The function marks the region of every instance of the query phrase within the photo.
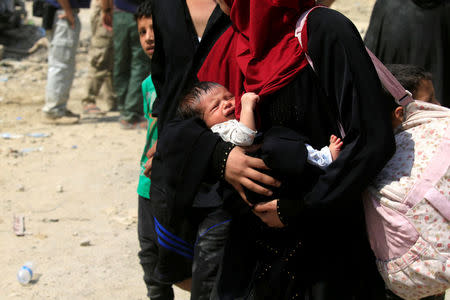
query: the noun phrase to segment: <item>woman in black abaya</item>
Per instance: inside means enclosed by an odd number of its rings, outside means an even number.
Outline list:
[[[338,159],[330,165],[303,197],[274,200],[254,207],[253,212],[270,227],[286,227],[299,234],[291,239],[301,238],[299,247],[280,254],[274,252],[273,256],[279,261],[288,259],[290,264],[281,266],[276,272],[263,272],[271,266],[260,268],[260,253],[248,253],[245,249],[227,248],[214,299],[385,299],[384,284],[378,273],[365,232],[364,216],[360,194],[394,152],[395,145],[389,119],[388,103],[382,103],[381,86],[375,70],[357,30],[349,20],[337,12],[326,8],[316,8],[308,14],[302,48],[294,34],[298,18],[311,7],[311,1],[271,0],[220,0],[219,4],[229,13],[234,26],[223,34],[212,49],[198,74],[198,79],[219,82],[239,97],[245,91],[253,91],[261,95],[260,115],[261,131],[280,125],[305,134],[313,147],[320,148],[328,143],[330,134],[342,135],[345,145]],[[175,217],[174,224],[192,204],[192,198],[203,180],[226,180],[244,197],[243,187],[262,194],[270,193],[261,183],[274,186],[274,179],[258,170],[267,168],[262,160],[247,156],[242,149],[224,142],[209,131],[199,119],[176,121],[170,123],[160,137],[158,146],[161,150],[153,161],[154,172],[165,175],[152,178],[153,199],[157,197],[164,199]],[[245,277],[239,276],[241,257],[257,260]],[[230,241],[239,235],[239,230],[232,233]],[[306,60],[306,53],[310,56],[311,64]]]

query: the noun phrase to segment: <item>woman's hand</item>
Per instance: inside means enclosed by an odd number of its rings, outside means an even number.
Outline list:
[[[277,210],[277,203],[278,199],[276,199],[269,202],[262,203],[258,204],[255,205],[253,209],[254,214],[258,216],[264,223],[270,227],[281,228],[285,226],[281,221],[278,215]]]
[[[280,182],[270,176],[260,172],[256,169],[268,170],[268,168],[261,159],[251,157],[245,154],[244,148],[239,147],[234,147],[228,157],[225,170],[225,180],[233,186],[247,204],[251,205],[247,200],[243,188],[244,187],[259,194],[269,196],[273,195],[272,191],[256,183],[257,182],[276,187],[280,187]]]

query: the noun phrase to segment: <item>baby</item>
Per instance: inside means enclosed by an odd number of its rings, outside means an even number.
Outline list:
[[[257,132],[254,112],[256,106],[260,99],[258,95],[254,93],[245,93],[241,98],[241,117],[239,122],[235,118],[235,96],[220,84],[212,82],[200,82],[195,84],[182,100],[179,106],[178,111],[179,116],[185,119],[193,117],[200,117],[211,130],[219,135],[225,141],[243,147],[252,145]],[[322,169],[326,168],[331,162],[337,158],[341,150],[343,143],[337,136],[331,134],[330,141],[330,145],[324,147],[320,150],[316,150],[312,146],[305,144],[308,153],[307,160],[310,164],[317,166]]]

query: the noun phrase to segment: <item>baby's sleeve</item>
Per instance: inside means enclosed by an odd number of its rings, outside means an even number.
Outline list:
[[[219,135],[224,141],[233,143],[238,146],[249,146],[253,144],[254,139],[257,132],[249,128],[236,120],[230,120],[225,122],[217,124],[211,127],[211,130],[215,133],[219,134]]]
[[[330,152],[329,148],[325,146],[321,150],[317,150],[308,144],[306,144],[305,143],[308,154],[307,158],[307,162],[313,165],[317,166],[322,169],[324,169],[331,164],[332,160],[331,152]]]

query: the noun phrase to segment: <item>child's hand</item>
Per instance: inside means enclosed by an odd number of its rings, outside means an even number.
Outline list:
[[[340,153],[343,143],[343,142],[341,139],[334,135],[331,135],[330,139],[330,143],[329,148],[333,161],[336,160]]]
[[[151,148],[150,148],[146,154],[146,155],[148,159],[145,165],[144,175],[149,178],[151,177],[152,164],[153,158],[155,154],[156,150],[157,142],[157,140]]]
[[[252,92],[248,92],[250,93],[245,93],[241,98],[241,102],[242,110],[254,111],[257,103],[259,102],[260,98],[258,95]]]

